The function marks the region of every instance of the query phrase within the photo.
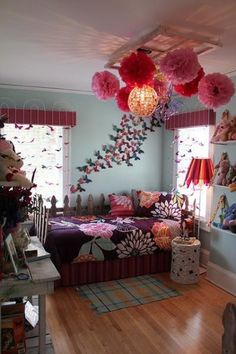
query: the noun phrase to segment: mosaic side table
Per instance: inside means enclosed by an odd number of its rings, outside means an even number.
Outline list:
[[[179,283],[186,284],[190,284],[198,282],[199,278],[199,267],[200,245],[201,245],[199,240],[195,238],[191,238],[187,241],[182,240],[180,237],[176,237],[176,238],[172,240],[172,254],[171,271],[170,275],[171,279]]]

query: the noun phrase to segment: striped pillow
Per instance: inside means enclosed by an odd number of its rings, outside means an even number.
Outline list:
[[[135,213],[132,198],[131,196],[118,195],[114,194],[109,194],[108,196],[110,204],[111,211],[110,212],[112,216],[133,216]]]

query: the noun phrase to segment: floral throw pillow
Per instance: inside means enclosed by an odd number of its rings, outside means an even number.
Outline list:
[[[184,200],[183,196],[179,194],[174,194],[162,193],[157,203],[155,203],[154,208],[151,212],[152,215],[161,219],[172,219],[180,221],[181,219],[181,210],[183,206]]]
[[[111,216],[133,216],[135,213],[132,198],[131,196],[121,196],[113,194],[109,194],[108,196],[110,204],[111,212]]]
[[[154,210],[155,204],[159,200],[161,193],[162,192],[156,191],[137,191],[138,202],[138,206],[136,211],[138,216],[146,217],[153,216],[151,212]]]

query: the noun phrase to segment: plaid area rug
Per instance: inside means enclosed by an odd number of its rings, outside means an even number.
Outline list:
[[[111,281],[78,286],[76,289],[81,296],[91,301],[91,307],[99,314],[113,311],[128,307],[135,306],[165,299],[181,295],[179,292],[166,286],[159,280],[149,275],[143,275],[145,276],[140,276]]]

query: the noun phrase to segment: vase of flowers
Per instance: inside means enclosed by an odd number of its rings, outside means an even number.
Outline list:
[[[30,214],[34,209],[32,198],[31,188],[29,189],[24,188],[20,187],[8,187],[2,186],[0,189],[0,223],[3,224],[4,222],[3,231],[3,235],[7,235],[12,229],[16,228],[18,224],[28,219]]]

